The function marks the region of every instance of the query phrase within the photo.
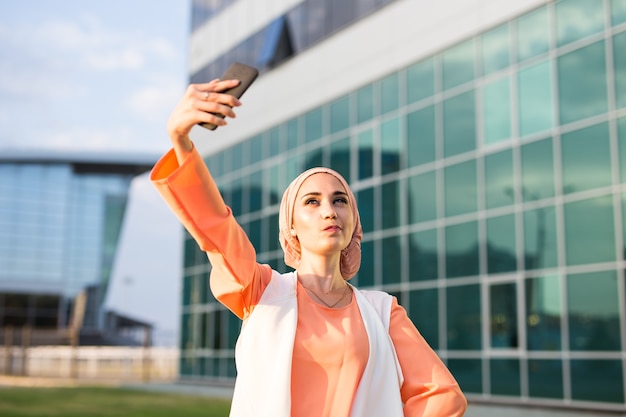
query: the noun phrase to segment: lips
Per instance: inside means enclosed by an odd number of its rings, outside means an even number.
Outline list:
[[[330,231],[337,232],[343,230],[337,225],[332,225],[325,228],[324,231]]]

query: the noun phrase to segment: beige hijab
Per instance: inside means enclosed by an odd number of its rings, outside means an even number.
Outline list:
[[[298,192],[303,182],[312,175],[319,173],[327,173],[336,177],[342,184],[345,189],[349,199],[354,221],[354,228],[351,240],[347,247],[342,250],[340,264],[340,268],[343,278],[347,280],[353,277],[359,271],[361,260],[361,245],[362,231],[359,214],[357,207],[356,200],[346,180],[337,172],[331,169],[318,167],[307,170],[294,179],[284,192],[281,202],[279,216],[279,239],[284,252],[284,258],[285,264],[295,269],[297,269],[301,259],[301,251],[300,244],[297,238],[291,235],[291,231],[295,201]]]

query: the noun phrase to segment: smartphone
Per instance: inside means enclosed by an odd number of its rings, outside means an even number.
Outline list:
[[[231,95],[239,99],[258,76],[258,71],[256,68],[240,63],[236,62],[232,64],[220,78],[220,80],[236,79],[240,80],[240,84],[231,89],[223,91],[223,93]],[[202,126],[210,130],[216,130],[217,125],[210,123],[198,123]],[[224,115],[218,113],[214,113],[217,117],[224,118]]]

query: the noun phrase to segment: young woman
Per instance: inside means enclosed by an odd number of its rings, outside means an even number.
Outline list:
[[[150,178],[165,200],[208,257],[212,266],[210,286],[216,298],[244,322],[235,350],[237,375],[230,416],[329,417],[462,416],[466,408],[466,400],[452,375],[422,337],[395,298],[384,292],[359,290],[348,283],[360,267],[361,226],[355,198],[344,178],[332,169],[316,168],[304,172],[289,185],[282,198],[279,216],[279,237],[286,263],[295,270],[283,275],[256,261],[256,251],[224,202],[205,164],[189,138],[191,128],[202,121],[225,126],[227,121],[211,114],[220,113],[229,118],[236,117],[232,108],[240,105],[240,101],[221,92],[238,84],[237,80],[214,80],[209,83],[190,85],[168,121],[167,128],[173,147],[154,167]]]

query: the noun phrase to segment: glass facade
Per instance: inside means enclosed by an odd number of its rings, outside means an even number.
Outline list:
[[[258,250],[258,260],[287,272],[277,240],[278,199],[290,179],[313,165],[327,165],[345,174],[357,196],[364,229],[362,267],[353,282],[360,287],[379,286],[397,296],[426,339],[441,354],[468,397],[517,399],[529,403],[623,409],[625,402],[626,285],[624,276],[626,243],[626,6],[622,0],[562,0],[546,4],[379,79],[260,133],[206,160],[232,209]],[[210,266],[188,235],[185,250],[181,353],[182,377],[234,378],[233,351],[239,320],[224,310],[211,295],[206,283]]]
[[[111,270],[125,211],[129,184],[136,173],[117,173],[95,170],[84,164],[24,162],[12,162],[4,160],[0,165],[0,326],[13,326],[54,327],[67,325],[69,308],[75,296],[88,286],[98,286],[105,292]],[[85,317],[85,326],[96,326],[95,317]]]

